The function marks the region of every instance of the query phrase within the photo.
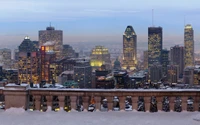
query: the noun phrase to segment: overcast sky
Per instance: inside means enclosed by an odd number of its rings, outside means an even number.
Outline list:
[[[49,24],[49,22],[57,29],[63,30],[64,36],[64,43],[75,42],[81,42],[90,41],[99,42],[101,41],[118,42],[122,41],[122,35],[127,25],[132,25],[138,37],[138,44],[141,42],[147,42],[147,28],[152,25],[152,9],[154,9],[154,22],[155,26],[163,26],[164,46],[167,47],[177,44],[183,44],[184,15],[185,17],[185,22],[192,24],[195,34],[195,45],[200,45],[200,0],[0,0],[0,44],[4,45],[21,43],[25,35],[29,35],[32,40],[38,40],[38,31],[46,28]]]

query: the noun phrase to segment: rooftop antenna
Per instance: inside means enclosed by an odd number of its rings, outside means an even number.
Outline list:
[[[50,23],[50,28],[51,26],[51,21]]]
[[[154,28],[154,9],[152,9],[152,25]]]

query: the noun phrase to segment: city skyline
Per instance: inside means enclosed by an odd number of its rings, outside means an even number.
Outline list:
[[[177,0],[172,2],[165,0],[162,1],[154,0],[150,2],[145,0],[139,1],[133,1],[129,0],[121,1],[115,1],[111,0],[104,2],[97,2],[88,0],[83,2],[79,0],[73,1],[66,1],[62,0],[58,3],[50,0],[46,4],[46,0],[36,1],[31,0],[27,1],[23,0],[17,1],[11,0],[1,1],[1,12],[0,22],[2,25],[0,32],[0,43],[5,47],[11,44],[18,45],[27,34],[33,40],[38,40],[38,30],[43,29],[48,26],[51,21],[53,26],[59,30],[63,30],[63,43],[80,42],[121,42],[124,29],[127,25],[132,25],[137,32],[138,38],[138,45],[145,42],[147,47],[148,40],[148,27],[152,26],[152,9],[154,9],[154,25],[163,27],[163,47],[168,49],[176,44],[180,45],[184,45],[184,15],[185,17],[185,24],[190,24],[194,27],[195,35],[194,36],[196,52],[199,47],[200,35],[200,25],[198,22],[199,17],[198,0],[193,0],[193,2],[186,0]],[[18,6],[9,6],[12,4],[16,4],[17,2]]]

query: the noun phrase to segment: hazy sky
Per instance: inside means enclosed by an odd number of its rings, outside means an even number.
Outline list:
[[[83,42],[87,41],[102,42],[100,41],[118,42],[122,41],[122,35],[127,25],[132,25],[138,36],[138,45],[141,42],[147,42],[147,28],[152,25],[152,7],[154,10],[154,22],[155,26],[163,26],[164,46],[167,47],[177,44],[183,44],[184,15],[185,15],[186,23],[191,23],[195,32],[195,45],[200,45],[200,0],[0,0],[0,43],[2,46],[10,44],[20,44],[25,35],[29,35],[32,40],[38,40],[38,31],[46,28],[49,24],[50,21],[56,29],[64,30],[64,43],[75,42]]]

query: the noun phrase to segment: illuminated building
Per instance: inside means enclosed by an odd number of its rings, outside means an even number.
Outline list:
[[[104,66],[105,64],[107,69],[111,69],[111,64],[110,55],[108,49],[102,46],[97,46],[93,49],[92,50],[90,57],[90,64],[94,70],[100,68],[103,64]]]
[[[67,45],[63,45],[63,56],[64,58],[69,57],[75,58],[76,57],[76,53],[74,49],[69,45],[65,44]]]
[[[147,50],[143,52],[143,63],[144,69],[148,69],[148,50]]]
[[[5,77],[4,75],[5,79],[7,79],[9,83],[18,83],[18,70],[16,69],[6,69],[4,70],[3,70]]]
[[[194,83],[194,67],[187,67],[184,69],[183,80],[184,84],[188,84],[193,85]]]
[[[155,63],[149,68],[150,72],[150,81],[152,82],[156,82],[154,83],[160,82],[163,76],[162,73],[163,75],[163,70],[162,72],[163,68],[162,70],[162,65],[157,64],[159,63]]]
[[[2,49],[0,49],[0,54],[1,58],[0,59],[0,63],[3,64],[3,68],[6,69],[11,68],[11,50],[6,48]]]
[[[162,27],[149,27],[148,30],[148,67],[149,69],[152,65],[153,66],[154,63],[157,63],[162,64],[162,56],[161,58],[162,52]]]
[[[132,70],[136,69],[137,61],[137,36],[132,26],[127,26],[127,27],[123,35],[123,59],[122,68],[124,69],[128,69]]]
[[[74,81],[78,83],[79,83],[80,88],[91,88],[92,76],[92,67],[90,66],[90,62],[88,61],[82,60],[84,61],[76,61],[76,63],[74,67]]]
[[[39,45],[41,46],[45,43],[49,41],[55,42],[54,43],[54,50],[56,54],[56,58],[58,59],[62,58],[63,41],[63,31],[61,30],[55,30],[55,28],[50,26],[51,27],[47,27],[46,30],[40,30],[39,33]]]
[[[185,49],[184,60],[185,64],[183,65],[186,67],[190,66],[194,66],[194,38],[193,31],[194,33],[192,26],[189,24],[185,26],[184,33],[184,45]]]
[[[183,76],[184,64],[184,47],[180,46],[179,46],[175,45],[177,46],[171,47],[170,52],[170,60],[172,65],[178,65],[179,67],[179,74],[180,72],[179,77],[181,77]]]
[[[193,31],[194,33],[192,26],[188,24],[188,25],[185,26],[184,33],[184,40],[185,52],[184,59],[185,63],[185,67],[192,66],[194,65],[194,40]]]
[[[167,65],[169,65],[169,51],[165,49],[163,49],[161,54],[162,56],[162,61],[161,59],[162,63],[163,71],[163,75],[167,75]]]
[[[18,67],[18,79],[20,83],[28,83],[32,82],[37,83],[39,82],[39,71],[38,67],[39,63],[39,58],[37,50],[32,42],[29,37],[25,37],[21,44],[20,43],[19,50]]]
[[[168,65],[167,68],[167,76],[168,82],[173,83],[177,83],[179,78],[179,66],[177,65]]]
[[[53,71],[50,70],[54,70],[50,68],[51,64],[55,61],[56,57],[55,53],[53,49],[54,48],[54,44],[46,43],[42,46],[41,45],[40,51],[41,59],[40,63],[41,61],[41,69],[40,67],[41,71],[40,76],[41,80],[45,80],[48,83],[52,82],[53,78],[52,76]]]

